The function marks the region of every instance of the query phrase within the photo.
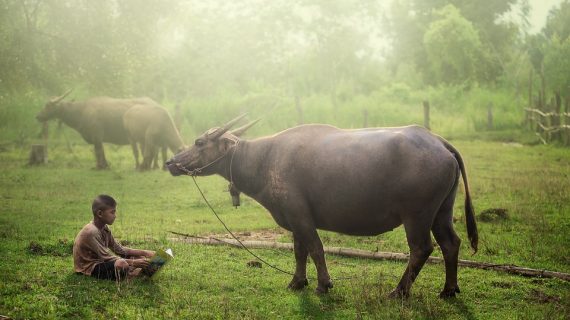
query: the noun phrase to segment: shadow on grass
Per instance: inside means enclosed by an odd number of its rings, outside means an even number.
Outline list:
[[[60,300],[66,302],[68,312],[64,312],[64,317],[81,318],[92,318],[95,314],[106,317],[113,317],[117,312],[121,305],[127,305],[132,308],[140,310],[147,308],[159,308],[164,299],[161,287],[151,280],[147,278],[136,278],[131,280],[119,282],[107,280],[100,280],[87,276],[73,273],[69,273],[63,280],[63,286],[68,289],[60,291],[58,295]]]
[[[314,290],[306,289],[298,293],[300,312],[305,319],[330,319],[331,315],[328,311],[334,310],[335,301],[330,298],[329,294],[325,295],[317,295]]]
[[[465,319],[473,320],[476,319],[469,307],[467,306],[461,298],[453,298],[449,299],[441,300],[457,309],[457,313],[462,315]]]
[[[389,284],[378,284],[373,286],[357,284],[352,290],[344,293],[320,295],[315,294],[313,290],[305,290],[297,294],[298,299],[299,311],[303,318],[312,319],[328,319],[339,316],[343,317],[348,314],[353,315],[357,318],[366,317],[377,317],[389,319],[395,318],[408,319],[418,318],[435,319],[445,318],[449,316],[449,308],[456,309],[451,312],[465,319],[476,319],[470,307],[459,297],[444,300],[432,297],[433,292],[412,294],[408,299],[400,299],[388,298],[392,288]]]

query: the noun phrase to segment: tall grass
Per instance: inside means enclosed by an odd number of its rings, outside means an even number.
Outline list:
[[[491,103],[493,107],[493,131],[520,130],[522,117],[522,107],[511,90],[503,89],[491,89],[476,87],[467,90],[459,86],[433,87],[422,89],[413,89],[404,83],[396,82],[365,94],[361,93],[350,94],[342,93],[313,93],[298,97],[297,102],[293,95],[284,90],[271,88],[261,88],[255,92],[245,93],[234,90],[224,90],[213,96],[201,97],[191,97],[181,102],[163,101],[164,106],[173,114],[175,104],[180,103],[184,119],[181,131],[185,141],[190,142],[199,134],[212,127],[220,125],[239,114],[248,113],[251,119],[260,118],[264,120],[250,130],[250,137],[271,134],[302,123],[325,123],[344,128],[399,126],[424,123],[422,102],[427,99],[431,104],[430,125],[434,132],[447,136],[475,136],[487,130],[487,106]],[[28,144],[37,139],[41,128],[35,117],[48,98],[38,94],[31,93],[18,96],[3,96],[0,100],[0,143]],[[90,96],[83,90],[74,92],[69,98],[80,100]],[[82,140],[77,136],[69,134],[72,139]]]

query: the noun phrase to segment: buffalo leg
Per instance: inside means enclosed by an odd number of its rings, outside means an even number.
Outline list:
[[[139,160],[139,152],[137,143],[133,141],[131,141],[131,145],[133,153],[133,155],[135,159],[135,169],[138,169],[140,165]]]
[[[296,233],[294,230],[294,237],[304,244],[305,244],[311,258],[315,264],[317,272],[318,284],[316,292],[320,294],[328,292],[328,289],[333,287],[327,268],[325,258],[323,246],[321,241],[315,228],[305,228],[301,231]]]
[[[294,251],[296,263],[296,268],[295,273],[291,281],[288,286],[290,289],[297,290],[302,289],[309,284],[306,276],[306,267],[308,255],[308,251],[307,249],[298,238],[294,236]]]
[[[389,295],[392,297],[408,297],[410,292],[411,286],[421,270],[423,266],[433,250],[433,246],[431,242],[430,230],[426,227],[429,223],[423,223],[420,221],[412,221],[404,224],[409,247],[410,247],[410,258],[406,269],[399,283],[394,291]]]
[[[101,142],[99,142],[94,144],[94,148],[96,159],[97,164],[96,168],[99,169],[104,169],[108,168],[108,164],[105,157],[103,146]]]
[[[155,147],[152,135],[148,129],[145,135],[145,140],[144,145],[145,145],[143,153],[143,162],[141,166],[141,170],[147,170],[151,168],[155,153]]]
[[[161,152],[162,150],[162,168],[163,170],[167,170],[166,162],[167,160],[167,147],[165,146],[163,146]]]
[[[158,150],[154,153],[153,158],[153,164],[152,168],[154,169],[158,169],[159,167],[159,163],[158,165],[159,159],[159,157]]]
[[[444,287],[440,295],[441,298],[454,297],[456,293],[460,292],[457,282],[458,255],[461,241],[453,229],[452,218],[456,187],[453,190],[445,201],[437,214],[432,227],[433,234],[443,253],[445,263],[446,279]]]

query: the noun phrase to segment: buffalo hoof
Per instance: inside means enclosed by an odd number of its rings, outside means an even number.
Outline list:
[[[456,286],[455,288],[445,289],[439,294],[439,297],[443,299],[450,298],[452,298],[456,296],[456,293],[460,293],[459,287]]]
[[[308,285],[308,281],[306,277],[302,279],[294,277],[291,281],[288,286],[288,288],[295,291],[303,289],[304,287]]]
[[[409,296],[409,292],[403,292],[405,291],[399,288],[397,288],[395,289],[387,296],[391,299],[407,299]]]
[[[326,294],[330,288],[333,288],[333,285],[331,281],[329,279],[327,282],[323,283],[319,283],[316,289],[315,290],[316,293],[320,295],[321,294]]]
[[[96,167],[95,169],[98,170],[102,170],[109,169],[109,164],[105,161],[103,162],[97,162]]]

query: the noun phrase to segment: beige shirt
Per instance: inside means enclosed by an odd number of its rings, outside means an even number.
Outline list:
[[[91,221],[89,224],[85,225],[75,238],[73,249],[74,265],[75,272],[79,272],[90,276],[95,266],[95,265],[103,262],[112,261],[119,259],[118,255],[122,257],[126,256],[125,248],[115,241],[109,229],[106,225],[101,229],[97,228]]]

